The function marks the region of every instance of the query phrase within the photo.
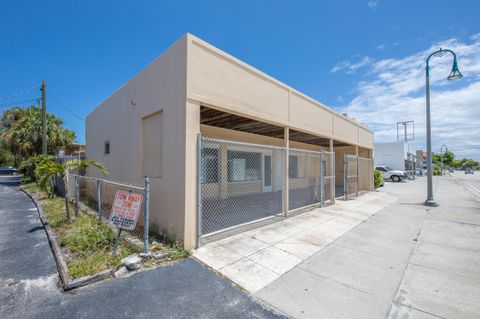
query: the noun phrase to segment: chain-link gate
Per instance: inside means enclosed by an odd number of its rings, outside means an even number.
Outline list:
[[[201,174],[198,179],[200,212],[199,217],[199,232],[200,236],[213,233],[255,221],[281,215],[283,211],[283,177],[285,149],[277,147],[203,137],[199,137],[199,155],[200,160],[198,168]]]
[[[296,149],[289,149],[289,163],[288,167],[289,175],[289,211],[293,211],[315,205],[323,205],[327,199],[331,199],[331,183],[332,176],[331,171],[334,160],[332,160],[333,153]]]
[[[350,196],[354,195],[358,197],[359,192],[373,189],[373,177],[374,179],[373,170],[373,159],[369,158],[365,158],[354,155],[344,154],[344,199],[348,199]]]
[[[344,199],[348,199],[349,196],[355,194],[355,196],[358,196],[358,156],[350,155],[345,153],[343,162],[344,166]]]
[[[331,152],[324,152],[296,149],[289,149],[288,158],[286,148],[199,136],[198,141],[198,216],[198,231],[200,239],[209,236],[235,228],[275,217],[282,217],[285,212],[299,211],[303,208],[323,204],[327,201],[333,202],[335,153]],[[283,202],[286,197],[284,188],[286,183],[285,174],[288,174],[288,203]],[[287,173],[285,165],[287,159],[289,164]]]

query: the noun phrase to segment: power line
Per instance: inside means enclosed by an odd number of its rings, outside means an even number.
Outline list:
[[[19,104],[22,104],[27,103],[40,100],[37,98],[33,98],[35,99],[30,99],[19,101],[8,102],[8,103],[0,105],[1,108],[3,108],[15,106],[23,106]]]
[[[4,97],[0,97],[0,101],[4,101],[18,97],[25,94],[26,93],[37,87],[38,87],[41,82],[38,82],[32,86],[28,88],[18,92],[9,96]]]
[[[83,121],[85,120],[85,118],[77,114],[70,109],[66,106],[57,98],[50,93],[50,96],[54,98],[54,99],[61,108],[62,108],[75,117]]]

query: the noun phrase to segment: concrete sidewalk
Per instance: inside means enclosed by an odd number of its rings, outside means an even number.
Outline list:
[[[325,248],[361,224],[393,201],[396,197],[383,193],[371,192],[352,200],[346,201],[337,201],[336,205],[315,209],[270,225],[203,246],[194,252],[194,256],[247,290],[252,293],[258,291],[312,256]]]
[[[442,206],[429,209],[422,205],[425,198],[425,178],[397,184],[387,183],[383,191],[385,195],[399,198],[395,202],[368,219],[334,242],[298,265],[262,289],[256,292],[255,296],[271,304],[295,318],[462,318],[480,318],[480,209],[479,204],[450,177],[435,177],[437,202]]]

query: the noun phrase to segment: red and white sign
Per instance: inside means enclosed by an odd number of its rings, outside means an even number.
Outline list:
[[[139,213],[141,208],[143,199],[141,194],[130,193],[130,192],[119,190],[116,193],[114,202],[112,206],[109,223],[113,226],[119,228],[128,230],[132,230],[135,228],[138,218]]]

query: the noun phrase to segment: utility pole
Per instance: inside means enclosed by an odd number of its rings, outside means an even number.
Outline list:
[[[42,79],[42,85],[41,89],[42,93],[42,153],[43,155],[47,155],[47,138],[46,117],[46,81]]]

